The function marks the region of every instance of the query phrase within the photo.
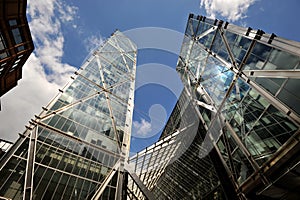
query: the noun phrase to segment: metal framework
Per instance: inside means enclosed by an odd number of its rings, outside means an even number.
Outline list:
[[[188,91],[184,90],[179,99],[168,121],[161,137],[159,141],[133,156],[130,160],[131,167],[143,183],[152,193],[155,199],[196,199],[206,197],[210,199],[216,190],[220,190],[219,179],[210,156],[200,158],[198,154],[203,154],[207,151],[206,147],[201,146],[203,141],[202,137],[204,129],[198,118],[195,118],[196,113],[194,107],[194,102],[190,101]],[[137,187],[135,182],[129,180],[128,187],[133,195],[138,199],[145,199],[141,188]],[[223,196],[222,191],[218,191],[218,195]]]
[[[11,147],[13,143],[2,139],[0,139],[0,160],[1,158]]]
[[[145,149],[129,160],[134,163],[136,173],[146,186],[154,195],[156,199],[254,199],[268,197],[273,198],[294,199],[300,196],[298,189],[300,184],[296,181],[299,177],[300,125],[300,95],[298,91],[300,83],[300,43],[279,38],[274,34],[269,35],[260,30],[239,27],[220,20],[215,20],[190,14],[177,66],[177,70],[185,86],[184,90],[162,134],[160,141],[153,146]],[[145,199],[143,194],[133,181],[129,181],[131,199]],[[197,129],[191,130],[186,127],[197,124]],[[156,164],[159,168],[148,167]],[[191,139],[187,141],[187,137],[192,135]],[[211,174],[206,171],[208,168]]]
[[[117,30],[103,45],[94,51],[72,78],[71,82],[67,84],[40,114],[31,120],[25,131],[0,162],[0,196],[13,199],[120,199],[122,190],[123,181],[124,163],[129,153],[131,128],[133,111],[137,48],[128,38]]]
[[[42,199],[46,197],[50,199],[229,199],[265,198],[296,199],[299,195],[300,155],[300,94],[298,90],[300,83],[300,44],[280,38],[273,34],[266,34],[261,30],[247,29],[204,17],[190,14],[181,51],[176,68],[185,86],[159,141],[130,158],[128,162],[133,106],[135,69],[137,47],[125,36],[117,30],[100,48],[99,47],[75,74],[76,76],[44,110],[40,115],[31,120],[25,131],[0,162],[0,196],[7,198]]]
[[[255,195],[255,187],[272,186],[273,176],[276,170],[284,170],[287,164],[294,161],[289,160],[285,163],[280,161],[283,154],[291,156],[297,154],[298,144],[294,139],[299,137],[300,117],[300,96],[296,89],[300,84],[299,64],[300,58],[300,44],[277,37],[273,34],[269,35],[260,30],[245,29],[219,20],[214,20],[201,16],[195,16],[190,14],[177,68],[187,89],[198,106],[199,116],[207,132],[206,137],[211,139],[212,144],[218,153],[227,172],[233,183],[240,198],[247,196]],[[282,197],[287,198],[286,192],[281,192]],[[271,193],[259,194],[273,197]]]

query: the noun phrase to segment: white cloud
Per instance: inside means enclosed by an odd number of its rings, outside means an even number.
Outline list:
[[[62,87],[68,80],[69,76],[75,72],[76,68],[66,63],[62,63],[64,40],[61,28],[62,23],[67,23],[71,22],[76,14],[77,8],[73,6],[68,5],[61,0],[49,0],[45,1],[31,0],[28,3],[28,7],[27,12],[31,19],[29,24],[35,47],[35,51],[29,58],[23,68],[23,78],[19,81],[17,86],[2,97],[2,110],[0,113],[0,120],[1,124],[0,129],[1,138],[13,141],[18,137],[17,133],[25,130],[24,127],[32,117],[40,112],[42,106],[45,106],[58,91],[57,89]]]
[[[244,27],[248,27],[247,23],[245,21],[241,21],[240,24],[240,26]]]
[[[35,44],[36,49],[35,50],[36,54],[44,68],[47,70],[47,77],[48,81],[56,83],[60,85],[64,84],[66,75],[74,72],[75,68],[65,63],[62,63],[61,60],[63,55],[63,51],[64,37],[61,30],[61,24],[73,20],[77,10],[77,8],[73,6],[69,6],[64,3],[60,0],[61,1],[50,0],[52,1],[30,1],[30,4],[28,6],[28,13],[32,19],[29,25],[32,33]]]
[[[223,17],[227,18],[228,21],[236,21],[245,17],[246,17],[245,13],[246,13],[248,9],[255,1],[256,0],[201,0],[200,3],[200,7],[204,7],[206,11],[208,16],[212,18],[216,18],[217,15],[221,15]]]
[[[265,11],[263,7],[260,7],[259,10],[263,12]]]
[[[133,121],[133,128],[135,135],[140,136],[145,136],[152,131],[151,125],[152,124],[148,122],[144,119],[141,119],[141,122],[135,121]]]
[[[167,113],[165,108],[160,104],[154,104],[150,106],[149,112],[150,122],[146,121],[143,117],[139,117],[141,122],[137,121],[133,121],[132,134],[130,134],[134,137],[141,138],[149,138],[161,133],[162,130],[165,126],[167,118]],[[136,114],[141,114],[141,112],[137,111]],[[143,115],[146,113],[142,114]]]
[[[102,36],[99,34],[97,35],[93,35],[85,39],[84,42],[85,46],[87,51],[90,52],[93,50],[95,50],[95,48],[98,48],[102,43],[103,45],[104,40]]]
[[[60,14],[59,18],[63,21],[61,22],[69,22],[73,21],[75,16],[76,16],[78,8],[74,6],[68,5],[64,2],[60,1],[57,1],[57,5],[59,9],[58,10]]]
[[[41,106],[45,106],[58,91],[57,89],[61,87],[55,83],[50,83],[47,79],[45,74],[41,66],[41,63],[37,57],[33,53],[24,66],[23,71],[23,78],[18,82],[18,86],[13,89],[6,94],[2,98],[2,111],[0,111],[0,118],[1,122],[0,131],[1,137],[8,140],[13,141],[18,137],[17,133],[25,131],[24,125],[28,125],[28,121],[41,111]]]

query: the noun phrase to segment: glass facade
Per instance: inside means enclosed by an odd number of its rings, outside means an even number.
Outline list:
[[[189,18],[181,51],[178,62],[177,69],[185,86],[190,92],[197,103],[201,121],[206,127],[206,135],[211,137],[217,151],[223,163],[237,190],[247,193],[247,188],[252,182],[250,178],[257,178],[267,185],[272,182],[272,176],[266,172],[275,165],[279,169],[284,166],[279,166],[278,155],[283,153],[283,149],[290,145],[293,138],[298,137],[300,124],[299,112],[300,106],[299,97],[296,89],[300,84],[300,73],[299,69],[300,63],[300,44],[296,42],[285,40],[274,35],[265,34],[262,30],[253,30],[232,25],[219,20],[214,20],[201,16],[195,16],[191,14]],[[290,150],[292,154],[296,154],[296,149]]]
[[[156,199],[212,199],[214,196],[220,199],[225,199],[225,195],[220,182],[219,176],[214,165],[215,162],[211,159],[211,155],[199,156],[205,153],[206,149],[202,144],[204,141],[205,131],[204,127],[196,116],[197,114],[189,95],[188,90],[185,89],[179,98],[161,136],[160,140],[151,146],[131,157],[129,162],[133,170],[139,178]],[[128,190],[129,197],[134,196],[142,199],[146,199],[143,193],[133,180],[129,179]]]
[[[133,107],[137,47],[118,30],[99,48],[95,50],[78,71],[73,79],[43,111],[31,121],[25,132],[0,161],[0,198],[22,199],[208,199],[296,199],[300,196],[299,189],[300,159],[299,153],[300,145],[300,98],[298,90],[300,83],[300,43],[286,40],[278,37],[274,34],[269,35],[260,30],[235,26],[223,21],[190,14],[181,50],[176,69],[181,77],[184,89],[163,131],[159,141],[130,158],[128,164]],[[11,27],[16,22],[11,21]]]
[[[299,181],[300,159],[299,153],[300,145],[300,112],[299,90],[300,80],[300,43],[283,39],[273,34],[267,34],[260,30],[239,27],[220,20],[215,20],[190,14],[187,25],[179,58],[177,64],[177,70],[185,87],[171,115],[159,141],[153,145],[138,153],[130,159],[135,172],[148,190],[152,192],[156,199],[298,199],[300,195],[296,188],[300,187]],[[129,178],[128,193],[131,199],[146,199],[142,189]]]
[[[117,186],[122,186],[122,167],[126,158],[129,154],[131,125],[133,109],[136,66],[136,56],[137,48],[126,36],[117,30],[103,45],[94,51],[72,78],[73,79],[59,94],[40,114],[33,119],[25,132],[1,161],[0,182],[0,196],[13,199],[89,199],[93,198],[102,199],[117,199],[121,194],[116,190]]]

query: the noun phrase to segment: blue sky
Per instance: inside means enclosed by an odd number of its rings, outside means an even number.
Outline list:
[[[176,38],[174,34],[180,35],[184,33],[189,13],[216,17],[235,24],[262,30],[292,40],[300,41],[299,10],[300,0],[177,0],[112,0],[108,1],[98,0],[80,0],[76,1],[66,0],[49,0],[45,1],[35,0],[28,0],[28,15],[30,26],[36,49],[25,65],[23,71],[23,78],[17,87],[2,97],[2,110],[0,114],[0,133],[2,138],[13,141],[18,137],[18,132],[22,132],[26,123],[46,105],[62,86],[68,82],[71,74],[82,64],[88,53],[98,45],[116,29],[126,32],[139,28],[143,42],[151,41],[155,44],[152,48],[140,46],[137,63],[138,73],[137,81],[144,83],[146,78],[149,83],[143,85],[136,90],[133,130],[132,151],[135,152],[154,142],[159,136],[160,130],[175,104],[178,91],[181,87],[176,75],[175,70],[179,48],[182,41],[165,35],[161,37],[149,32],[147,28],[152,27],[158,32],[165,31]],[[157,72],[153,69],[162,69]]]

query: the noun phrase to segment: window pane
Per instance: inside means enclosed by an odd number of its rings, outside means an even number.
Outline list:
[[[17,25],[17,20],[13,19],[15,20],[9,20],[9,24],[10,26],[14,26]]]
[[[24,45],[17,47],[18,52],[23,51],[25,49]]]
[[[9,55],[5,52],[0,54],[0,59],[3,59],[7,57]]]
[[[18,44],[22,43],[22,40],[19,28],[14,28],[16,29],[12,29],[12,31],[14,38],[16,44]]]
[[[299,89],[300,80],[298,79],[289,79],[285,86],[281,91],[278,96],[279,99],[290,107],[294,110],[299,114],[300,114],[300,95],[298,91]]]
[[[299,57],[276,49],[273,49],[271,52],[271,54],[269,60],[270,63],[276,66],[277,69],[294,69],[296,65],[297,65],[299,61]]]

